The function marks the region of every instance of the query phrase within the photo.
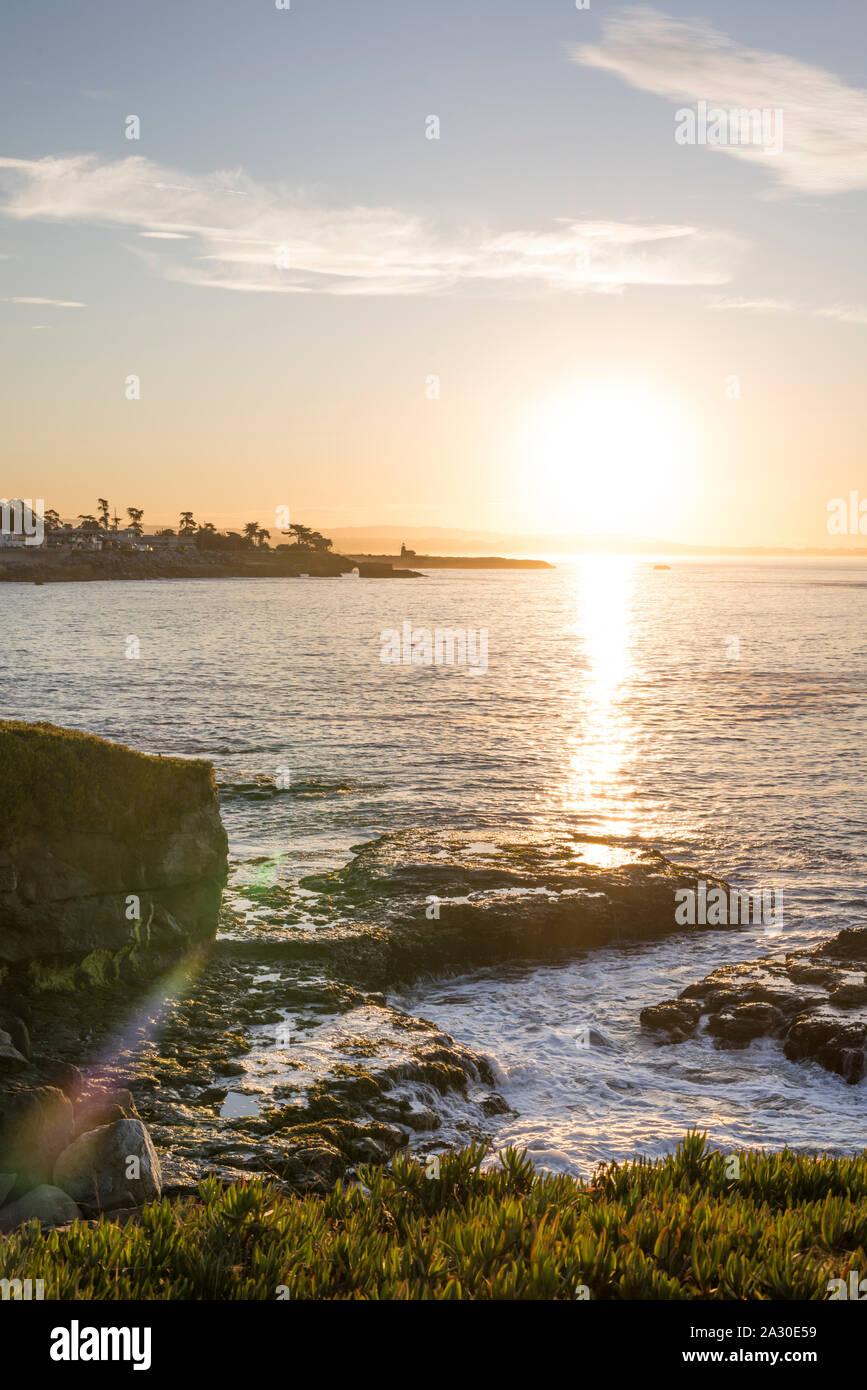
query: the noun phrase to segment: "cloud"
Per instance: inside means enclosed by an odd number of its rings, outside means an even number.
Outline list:
[[[634,87],[671,99],[732,109],[781,109],[783,113],[783,151],[772,155],[755,146],[713,146],[719,151],[759,163],[784,186],[813,194],[831,194],[867,187],[867,92],[850,86],[828,71],[784,55],[744,48],[697,18],[680,20],[644,6],[631,8],[605,21],[601,43],[573,45],[570,52],[577,63],[610,71]]]
[[[867,325],[867,307],[860,305],[835,304],[827,305],[770,298],[744,299],[729,297],[722,297],[711,301],[708,306],[713,310],[736,311],[756,313],[793,313],[829,319],[861,326]]]
[[[71,308],[87,307],[84,303],[77,301],[63,301],[51,298],[24,296],[16,296],[14,297],[4,297],[2,302],[21,304]]]
[[[681,225],[642,225],[600,221],[556,222],[547,229],[494,234],[484,230],[449,232],[411,213],[392,207],[325,208],[297,193],[256,183],[237,170],[197,177],[164,167],[139,156],[108,163],[91,154],[32,161],[0,158],[0,211],[9,218],[132,228],[157,245],[133,248],[157,274],[180,283],[252,293],[436,294],[462,287],[509,286],[519,289],[617,293],[632,285],[720,285],[726,283],[742,243],[722,232]]]

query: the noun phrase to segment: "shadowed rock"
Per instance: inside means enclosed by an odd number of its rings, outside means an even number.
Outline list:
[[[46,725],[0,722],[0,940],[0,963],[25,968],[34,982],[74,986],[76,964],[84,982],[162,966],[194,943],[214,937],[227,865],[227,840],[220,818],[211,768],[208,763],[147,756],[91,736]]]

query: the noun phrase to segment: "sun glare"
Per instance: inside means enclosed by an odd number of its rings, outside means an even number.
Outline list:
[[[538,504],[557,520],[557,528],[584,534],[628,534],[650,536],[667,522],[678,501],[677,492],[687,480],[687,461],[684,422],[675,405],[646,391],[610,382],[580,389],[550,404],[536,418],[531,428],[530,457]]]

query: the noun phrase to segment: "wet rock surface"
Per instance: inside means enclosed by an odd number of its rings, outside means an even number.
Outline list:
[[[867,1070],[867,928],[845,929],[820,946],[793,952],[781,960],[765,959],[720,968],[683,991],[678,998],[645,1008],[640,1014],[642,1024],[665,1035],[669,1043],[683,1042],[703,1026],[722,1046],[745,1047],[756,1037],[778,1039],[788,1059],[813,1061],[853,1083],[860,1082]]]
[[[383,925],[354,931],[344,965],[349,979],[363,979],[370,987],[391,988],[412,982],[421,975],[514,959],[545,959],[591,947],[647,938],[683,929],[676,922],[676,890],[694,886],[699,878],[728,892],[728,885],[702,871],[676,865],[655,851],[614,849],[602,841],[569,835],[506,841],[501,834],[407,833],[386,836],[357,848],[353,860],[336,872],[301,879],[301,887],[316,893],[334,915]],[[340,950],[341,942],[334,938],[332,950]]]

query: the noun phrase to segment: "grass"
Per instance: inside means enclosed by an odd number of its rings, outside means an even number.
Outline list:
[[[4,842],[28,831],[105,832],[107,828],[133,830],[144,822],[153,832],[172,827],[189,807],[207,802],[215,793],[210,763],[145,755],[94,736],[45,723],[31,724],[15,721],[0,721],[0,819]]]
[[[493,1171],[479,1171],[486,1150],[479,1146],[441,1157],[439,1177],[427,1177],[423,1167],[402,1155],[390,1168],[365,1168],[361,1186],[338,1187],[327,1196],[286,1197],[258,1180],[224,1187],[214,1178],[201,1184],[198,1200],[153,1203],[137,1225],[120,1226],[108,1220],[42,1234],[34,1223],[0,1243],[0,1277],[44,1279],[47,1299],[277,1299],[343,1299],[575,1299],[585,1287],[594,1299],[827,1299],[829,1280],[867,1267],[867,1155],[848,1159],[740,1152],[740,1178],[730,1178],[732,1156],[709,1150],[704,1134],[690,1133],[667,1160],[601,1168],[591,1181],[536,1175],[525,1153],[506,1151]]]

